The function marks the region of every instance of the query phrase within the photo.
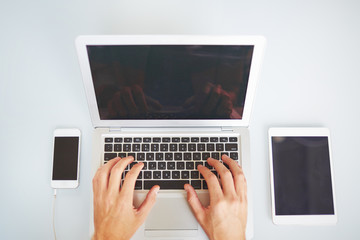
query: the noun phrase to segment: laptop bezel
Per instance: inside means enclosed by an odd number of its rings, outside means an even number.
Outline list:
[[[75,41],[81,70],[92,123],[95,128],[102,127],[158,127],[217,127],[222,126],[235,127],[245,127],[249,126],[250,117],[254,99],[256,87],[265,45],[265,38],[261,36],[221,36],[165,35],[100,35],[90,36],[78,36]],[[247,89],[242,119],[221,119],[205,120],[201,119],[189,120],[152,120],[148,119],[144,120],[104,120],[100,119],[90,67],[87,49],[87,45],[252,45],[254,48],[249,76]]]

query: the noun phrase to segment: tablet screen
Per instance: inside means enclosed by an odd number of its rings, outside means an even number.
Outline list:
[[[305,137],[283,137],[273,136],[271,142],[272,146],[273,162],[274,191],[275,201],[275,211],[276,215],[334,215],[334,208],[332,187],[330,163],[329,146],[328,137],[319,136]]]

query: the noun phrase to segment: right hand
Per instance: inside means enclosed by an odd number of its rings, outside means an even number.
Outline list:
[[[191,185],[187,184],[185,186],[188,202],[196,218],[210,240],[244,240],[247,220],[247,190],[246,181],[241,167],[233,160],[224,154],[222,157],[223,162],[229,166],[230,171],[221,163],[217,160],[209,158],[208,161],[209,165],[213,166],[220,175],[221,186],[216,176],[207,168],[201,165],[198,165],[198,170],[204,177],[208,186],[210,198],[210,205],[206,207],[202,205],[194,189]]]

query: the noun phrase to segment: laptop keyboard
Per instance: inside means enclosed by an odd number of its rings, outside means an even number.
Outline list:
[[[184,184],[189,183],[196,189],[207,189],[207,184],[203,177],[197,170],[197,165],[203,165],[210,169],[217,176],[216,170],[205,161],[210,157],[221,161],[221,157],[224,153],[236,161],[240,162],[239,147],[239,137],[235,135],[227,136],[204,136],[200,137],[168,136],[164,136],[160,137],[156,136],[141,137],[136,136],[132,137],[125,136],[103,135],[104,149],[103,160],[104,164],[116,157],[121,157],[134,156],[134,161],[124,170],[124,177],[132,166],[139,162],[143,162],[144,166],[138,177],[135,186],[135,190],[146,190],[155,185],[159,185],[162,190],[167,189],[167,190],[184,189]]]

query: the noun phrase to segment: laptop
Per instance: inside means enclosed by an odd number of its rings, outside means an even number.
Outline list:
[[[142,161],[145,165],[136,182],[134,194],[134,207],[140,206],[148,191],[155,184],[160,185],[156,203],[144,224],[138,230],[132,239],[187,239],[207,239],[206,235],[194,217],[187,202],[183,185],[188,182],[195,188],[203,205],[209,205],[209,196],[206,182],[196,169],[197,164],[205,165],[216,175],[215,170],[205,162],[209,156],[221,161],[221,154],[227,154],[238,162],[243,168],[248,183],[248,220],[246,232],[247,239],[253,238],[253,210],[249,131],[248,129],[258,76],[265,43],[265,38],[258,36],[206,36],[162,35],[122,35],[118,36],[80,36],[75,40],[91,118],[94,129],[93,138],[92,171],[94,175],[98,167],[115,157],[133,156],[136,162]],[[93,209],[91,204],[90,230],[93,235]]]

